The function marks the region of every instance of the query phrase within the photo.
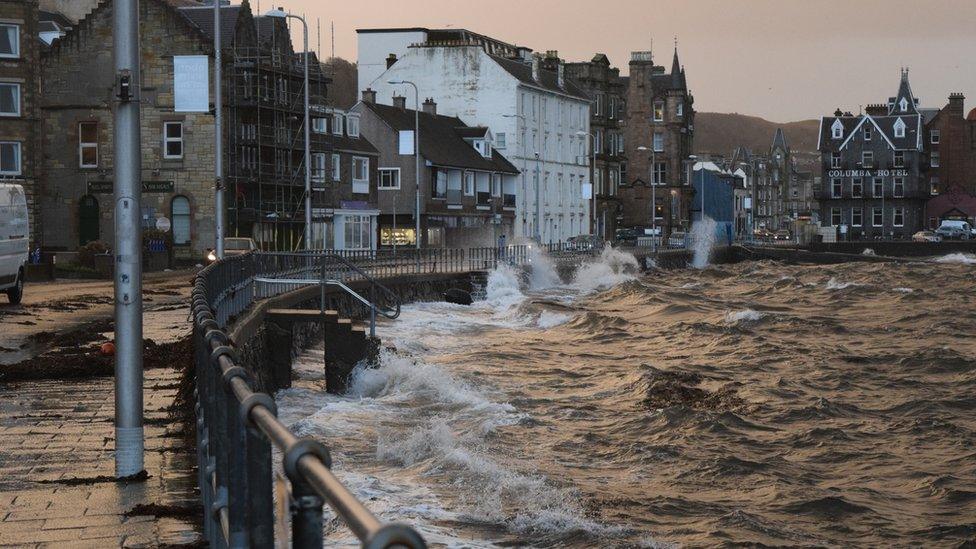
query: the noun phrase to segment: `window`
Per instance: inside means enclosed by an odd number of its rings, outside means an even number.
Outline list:
[[[866,168],[873,166],[874,158],[873,151],[862,151],[862,166]]]
[[[183,127],[182,122],[164,122],[164,130],[163,134],[164,140],[164,159],[181,159],[183,156]]]
[[[900,102],[900,108],[902,112],[907,112],[908,110],[908,102],[906,98],[902,98]]]
[[[0,57],[5,58],[16,58],[20,57],[20,46],[19,41],[20,25],[6,23],[0,25]]]
[[[333,115],[333,125],[332,129],[334,135],[339,136],[343,136],[343,115],[338,113]]]
[[[464,194],[467,196],[473,196],[475,187],[475,173],[467,170],[464,174]]]
[[[863,194],[863,182],[862,178],[852,178],[852,198],[861,198]]]
[[[837,226],[841,225],[842,221],[841,214],[841,208],[831,208],[831,226]]]
[[[82,168],[93,168],[98,166],[98,155],[97,126],[97,122],[82,122],[78,124],[79,146],[79,166]]]
[[[370,216],[360,215],[349,215],[345,217],[344,224],[345,249],[371,249],[371,244],[372,226]]]
[[[842,139],[844,130],[843,123],[839,119],[835,119],[834,123],[832,125],[832,139]]]
[[[439,169],[435,169],[436,177],[432,178],[432,187],[431,192],[432,198],[439,199],[443,199],[447,197],[448,178],[448,174],[445,170]]]
[[[853,208],[851,211],[851,225],[855,227],[861,227],[863,224],[863,209],[859,208]]]
[[[502,194],[502,174],[492,174],[492,197],[500,197]]]
[[[676,114],[679,118],[683,116],[683,103],[679,102],[677,105],[676,110]]]
[[[327,133],[327,119],[323,118],[312,118],[312,132],[319,134],[323,134]]]
[[[189,245],[191,240],[190,211],[190,207],[188,198],[184,196],[175,196],[171,202],[172,237],[174,245]]]
[[[353,157],[352,163],[353,175],[352,187],[353,193],[364,194],[369,194],[369,159],[362,157]]]
[[[895,198],[903,198],[905,191],[905,179],[902,177],[896,177],[893,181],[893,191],[892,196]]]
[[[930,158],[930,166],[934,168],[938,168],[941,164],[941,160],[940,153],[936,151],[932,151]]]
[[[12,83],[0,83],[0,116],[7,116],[16,117],[20,116],[20,85]]]
[[[21,175],[21,146],[20,142],[0,142],[0,175]]]
[[[339,154],[332,154],[332,162],[331,166],[332,170],[332,182],[339,182],[341,178],[341,160]]]
[[[653,107],[653,121],[664,121],[664,103],[660,101],[655,101]]]
[[[653,136],[653,150],[656,152],[664,152],[664,134],[660,132],[655,132]]]
[[[841,154],[838,152],[831,152],[831,169],[841,169]]]
[[[666,174],[667,162],[655,162],[654,167],[652,181],[653,185],[660,185],[665,184],[666,180]]]
[[[882,198],[884,190],[883,179],[884,178],[876,177],[873,180],[872,193],[874,198]]]
[[[495,148],[500,149],[507,149],[507,138],[506,133],[500,132],[495,135]]]
[[[594,114],[597,116],[603,116],[603,104],[605,99],[605,95],[601,93],[598,93],[595,101],[594,108]]]
[[[831,198],[841,198],[842,194],[842,187],[843,189],[842,179],[838,178],[831,178]]]
[[[872,225],[875,227],[879,227],[883,226],[883,209],[877,207],[872,209]]]
[[[357,138],[360,136],[359,131],[359,116],[349,115],[346,118],[346,132],[349,137]]]
[[[379,189],[400,189],[400,168],[379,168]]]
[[[895,121],[894,127],[894,133],[896,138],[904,138],[906,131],[906,125],[903,120],[900,118]]]
[[[894,167],[898,168],[902,168],[905,164],[904,159],[904,151],[895,151],[893,158]]]
[[[904,221],[905,213],[904,208],[893,208],[893,226],[898,227],[904,227]]]
[[[476,195],[477,199],[476,201],[479,206],[485,206],[490,204],[491,189],[490,188],[490,174],[481,172],[476,173]]]
[[[311,178],[313,182],[320,183],[324,183],[325,181],[327,171],[326,162],[326,154],[317,152],[312,154],[312,169]]]
[[[939,129],[933,129],[930,133],[930,140],[931,144],[938,144],[940,143],[941,133]]]
[[[939,195],[939,188],[940,178],[933,176],[930,181],[930,193],[933,195]]]
[[[871,125],[865,124],[864,127],[863,132],[863,136],[865,141],[871,141],[872,139],[873,129]]]

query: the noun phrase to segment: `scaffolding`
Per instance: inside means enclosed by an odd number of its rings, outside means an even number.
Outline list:
[[[305,186],[304,121],[304,54],[274,48],[242,45],[231,48],[226,62],[230,69],[226,84],[225,104],[227,111],[225,133],[227,148],[226,186],[230,196],[229,209],[230,235],[253,237],[261,249],[278,251],[295,250],[303,247]],[[309,53],[310,121],[327,116],[326,95],[330,80],[324,73],[314,53]],[[311,131],[311,153],[325,153],[329,159],[332,148],[330,136]]]

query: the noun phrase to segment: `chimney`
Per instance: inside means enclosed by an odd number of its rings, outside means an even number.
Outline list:
[[[540,59],[538,55],[533,55],[532,60],[532,77],[534,81],[539,82],[541,81],[541,76]]]
[[[557,77],[558,87],[561,89],[565,89],[565,64],[561,61],[559,61],[557,69]]]
[[[397,61],[398,60],[396,54],[392,53],[390,53],[386,60],[386,68],[388,69],[394,65]]]
[[[888,107],[883,104],[869,104],[865,109],[865,114],[872,116],[883,116],[887,115],[888,111]]]
[[[368,88],[362,92],[362,101],[365,103],[376,104],[376,91],[371,89],[372,88]]]
[[[394,95],[393,98],[393,106],[397,108],[402,110],[406,110],[406,97],[402,96]]]
[[[437,114],[437,106],[436,102],[434,102],[433,98],[427,98],[422,105],[422,109],[424,113],[428,114],[433,116]]]
[[[953,93],[949,95],[948,112],[954,116],[963,117],[965,113],[964,110],[964,104],[965,98],[962,93]]]

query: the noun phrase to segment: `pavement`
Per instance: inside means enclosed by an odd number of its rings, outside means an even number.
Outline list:
[[[154,547],[199,545],[199,503],[196,492],[195,453],[179,425],[169,421],[168,411],[178,388],[179,373],[170,367],[145,371],[145,479],[122,482],[114,480],[114,380],[110,377],[69,380],[46,380],[18,383],[0,383],[0,546],[35,547]],[[26,343],[32,332],[43,329],[67,331],[112,317],[111,282],[61,281],[28,286],[24,305],[15,309],[4,303],[0,304],[0,319],[5,327],[0,337],[0,361],[37,352]],[[158,315],[146,314],[146,332],[162,343],[185,333],[189,274],[183,272],[147,280],[147,309],[155,309]],[[3,313],[15,319],[36,322],[11,328]]]

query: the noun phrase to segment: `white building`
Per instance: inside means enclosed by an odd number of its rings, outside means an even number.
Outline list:
[[[359,30],[359,89],[374,89],[378,102],[391,104],[393,95],[407,96],[409,105],[415,97],[412,85],[389,83],[408,80],[417,86],[421,101],[431,97],[437,102],[439,112],[459,118],[468,124],[489,127],[494,138],[494,148],[499,150],[521,170],[514,227],[515,236],[532,237],[538,235],[543,242],[554,242],[590,232],[590,190],[587,137],[589,133],[590,101],[578,87],[563,78],[562,64],[555,70],[545,70],[539,57],[529,50],[463,30],[395,29]]]

